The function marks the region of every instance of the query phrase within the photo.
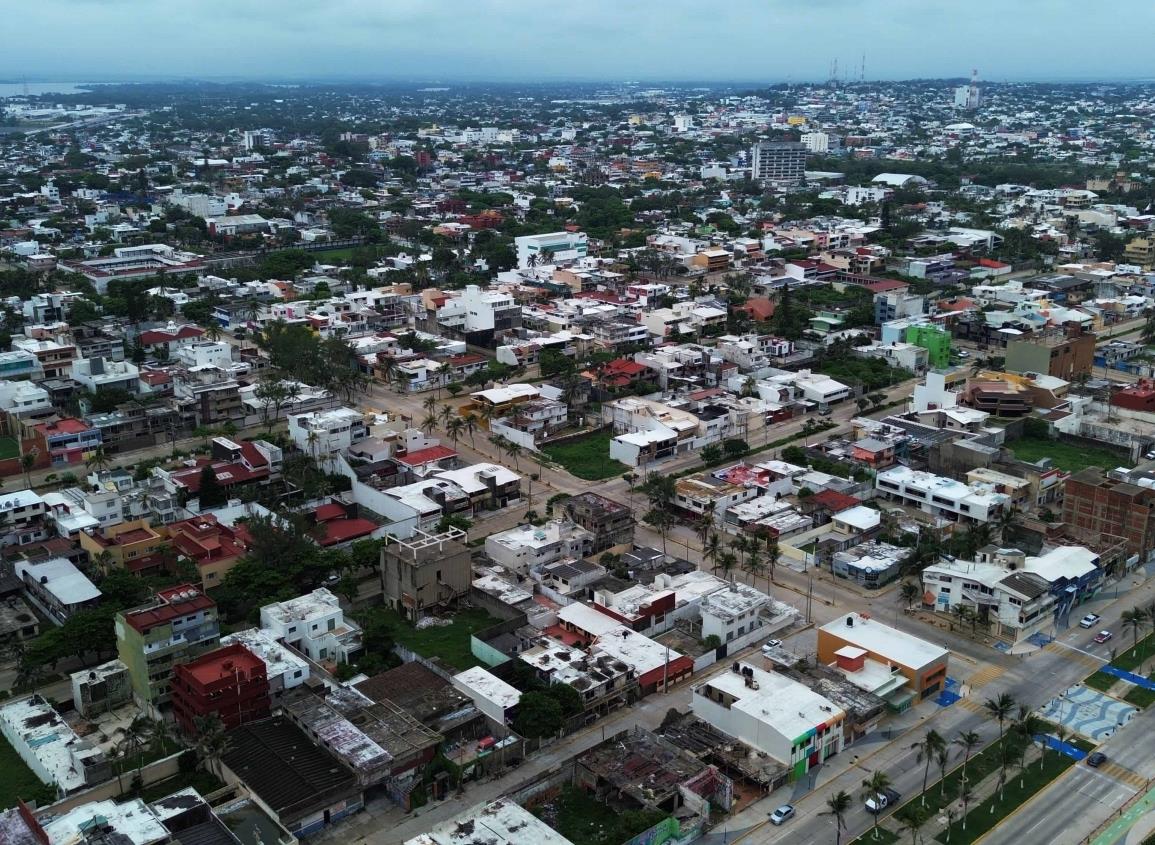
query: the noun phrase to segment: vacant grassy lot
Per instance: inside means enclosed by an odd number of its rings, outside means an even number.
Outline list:
[[[54,794],[54,790],[44,784],[20,758],[16,751],[4,737],[0,736],[0,810],[16,807],[18,799],[28,800],[51,798]]]
[[[353,247],[347,247],[328,250],[320,250],[310,253],[318,261],[322,263],[336,263],[349,260],[357,248]]]
[[[617,845],[652,827],[664,818],[664,813],[649,811],[633,811],[620,813],[583,790],[572,786],[565,786],[556,800],[534,810],[535,815],[543,819],[565,837],[577,845]]]
[[[611,437],[609,432],[601,432],[590,436],[561,444],[547,445],[543,450],[548,457],[561,465],[571,474],[584,480],[594,481],[617,477],[630,470],[627,466],[609,458],[609,446]]]
[[[1055,466],[1070,472],[1077,472],[1089,466],[1098,466],[1109,469],[1119,466],[1131,466],[1130,461],[1111,450],[1067,443],[1046,438],[1036,438],[1024,437],[1007,444],[1018,459],[1034,463],[1043,458],[1051,458]]]
[[[475,609],[463,610],[453,615],[451,625],[430,627],[420,630],[415,628],[399,614],[386,608],[376,608],[365,615],[382,619],[389,624],[393,638],[397,643],[427,658],[436,657],[461,671],[481,664],[472,654],[470,648],[470,635],[489,626],[499,621],[483,610]]]
[[[16,440],[9,436],[0,436],[0,460],[4,460],[19,457],[19,448]]]

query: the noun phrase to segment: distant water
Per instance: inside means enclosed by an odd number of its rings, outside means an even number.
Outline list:
[[[34,82],[24,83],[0,82],[0,98],[12,97],[25,95],[68,94],[82,93],[89,86],[94,83],[78,82]]]

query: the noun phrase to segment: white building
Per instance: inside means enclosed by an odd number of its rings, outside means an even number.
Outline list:
[[[111,776],[111,768],[102,751],[87,740],[80,738],[68,724],[41,695],[34,694],[0,706],[0,731],[21,758],[44,784],[56,786],[59,795],[66,795],[97,784]]]
[[[367,436],[364,413],[351,409],[342,407],[323,411],[287,415],[288,433],[299,449],[314,456],[325,456],[346,450],[355,442]]]
[[[457,295],[447,301],[436,312],[437,321],[440,325],[463,333],[490,332],[512,328],[520,324],[521,307],[510,294],[495,290],[487,290],[475,285],[469,285]]]
[[[361,629],[356,623],[345,619],[338,598],[326,588],[318,588],[311,593],[286,601],[266,605],[260,609],[261,628],[270,634],[273,638],[284,642],[314,661],[340,663],[348,662],[361,650]]]
[[[573,845],[570,841],[534,815],[510,799],[502,798],[487,804],[480,804],[445,822],[435,825],[428,831],[406,841],[403,845],[527,845]]]
[[[13,417],[24,417],[50,413],[55,409],[47,391],[40,387],[25,381],[6,381],[0,381],[0,410]]]
[[[994,521],[1009,505],[1009,495],[995,492],[993,485],[983,484],[969,485],[959,481],[899,465],[879,472],[875,478],[875,489],[889,499],[899,501],[928,513],[955,521],[969,523]]]
[[[1055,596],[1051,593],[1048,581],[1037,574],[1012,568],[1004,563],[940,559],[922,572],[923,605],[939,612],[950,612],[961,605],[976,615],[982,624],[989,625],[994,633],[1020,640],[1053,627]]]
[[[592,553],[596,535],[586,529],[567,520],[557,519],[540,526],[527,524],[487,536],[485,542],[485,550],[488,557],[495,563],[521,573],[565,559],[580,559]]]
[[[452,685],[471,699],[481,712],[499,725],[506,725],[512,718],[513,712],[520,700],[521,694],[519,690],[494,675],[483,667],[475,666],[452,677]]]
[[[562,231],[547,234],[520,236],[515,239],[519,269],[526,269],[539,265],[572,262],[585,257],[588,251],[588,238],[586,233]]]
[[[95,393],[103,389],[121,389],[133,394],[139,392],[139,368],[130,361],[114,361],[99,357],[88,359],[77,359],[72,364],[72,378],[89,392]]]
[[[810,153],[825,153],[829,151],[830,145],[830,136],[824,132],[811,132],[800,135],[800,141]]]
[[[175,352],[176,362],[188,367],[214,366],[223,369],[229,369],[233,362],[231,345],[223,341],[195,341],[190,343],[177,346]]]
[[[777,673],[767,672],[740,661],[731,670],[720,673],[693,688],[691,703],[694,714],[725,734],[732,737],[788,766],[797,777],[842,750],[844,711],[832,702],[800,683]]]

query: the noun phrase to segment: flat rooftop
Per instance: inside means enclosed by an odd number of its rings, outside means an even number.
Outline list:
[[[899,665],[917,669],[949,657],[950,652],[946,649],[870,618],[865,618],[855,611],[841,616],[823,626],[819,630]]]

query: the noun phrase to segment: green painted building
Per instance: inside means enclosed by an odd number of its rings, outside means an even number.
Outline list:
[[[930,369],[941,369],[949,366],[951,342],[951,335],[943,329],[930,325],[907,326],[905,338],[905,342],[924,348],[928,350],[928,361]]]
[[[159,591],[149,604],[117,613],[115,623],[118,657],[128,668],[134,694],[140,701],[159,706],[169,702],[169,688],[173,667],[185,662],[218,645],[220,636],[218,614],[215,602],[194,585],[184,585]]]

